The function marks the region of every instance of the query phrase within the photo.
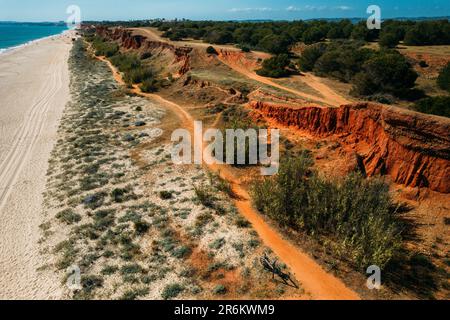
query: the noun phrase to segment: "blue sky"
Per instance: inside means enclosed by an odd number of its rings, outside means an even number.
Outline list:
[[[66,8],[71,4],[77,5],[81,8],[82,20],[120,20],[162,18],[212,19],[216,20],[243,19],[301,19],[320,18],[363,17],[367,16],[366,9],[371,3],[381,6],[383,18],[398,17],[441,16],[450,15],[450,0],[444,0],[372,0],[368,1],[362,0],[289,0],[158,0],[0,0],[0,21],[58,21],[67,19]]]

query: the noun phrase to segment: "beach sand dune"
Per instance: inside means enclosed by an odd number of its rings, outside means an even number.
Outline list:
[[[43,192],[45,187],[49,156],[56,140],[59,121],[65,106],[69,99],[69,74],[67,62],[71,45],[71,34],[65,35],[39,41],[13,51],[0,55],[0,265],[0,299],[49,299],[61,297],[60,284],[56,276],[36,271],[46,263],[40,255],[39,241],[41,234],[39,226],[43,221]]]

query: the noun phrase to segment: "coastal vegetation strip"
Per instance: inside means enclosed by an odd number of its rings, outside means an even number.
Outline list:
[[[283,286],[271,281],[271,275],[263,271],[257,260],[267,250],[249,224],[239,215],[229,199],[226,189],[215,176],[209,175],[200,167],[175,167],[170,162],[170,146],[160,139],[164,132],[162,120],[166,115],[165,111],[147,99],[127,94],[126,89],[116,84],[106,64],[90,57],[82,40],[78,40],[74,45],[70,61],[73,101],[68,105],[59,130],[60,138],[53,152],[48,173],[48,189],[46,196],[48,221],[41,225],[43,235],[42,242],[46,245],[50,263],[46,268],[58,270],[64,287],[68,275],[65,269],[76,266],[81,271],[81,288],[73,292],[66,288],[65,295],[75,299],[126,299],[219,298],[264,298],[301,297],[305,295],[303,291]]]

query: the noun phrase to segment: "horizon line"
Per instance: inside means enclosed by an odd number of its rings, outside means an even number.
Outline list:
[[[273,19],[269,18],[265,19],[200,19],[178,18],[153,18],[131,19],[118,19],[110,20],[106,19],[98,20],[92,20],[88,19],[81,22],[121,22],[154,21],[161,20],[172,21],[176,20],[195,21],[205,21],[228,22],[236,22],[261,21],[265,21],[280,22],[287,21],[291,22],[298,21],[329,20],[344,20],[367,19],[367,16],[362,17],[353,17],[335,17],[323,18],[291,19]],[[442,16],[407,16],[389,17],[382,20],[419,19],[450,19],[450,15],[446,15]],[[40,21],[12,20],[0,20],[0,23],[64,23],[67,21],[61,20],[56,21],[46,20]]]

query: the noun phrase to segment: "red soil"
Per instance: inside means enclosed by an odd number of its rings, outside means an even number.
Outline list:
[[[280,124],[307,132],[318,137],[339,136],[342,143],[358,153],[362,157],[366,173],[370,176],[378,174],[386,174],[391,176],[394,182],[411,187],[422,187],[443,193],[450,193],[450,119],[431,116],[386,106],[368,103],[362,103],[342,106],[338,108],[312,107],[295,107],[272,103],[257,101],[251,101],[250,107],[259,112],[266,118],[274,120]]]

